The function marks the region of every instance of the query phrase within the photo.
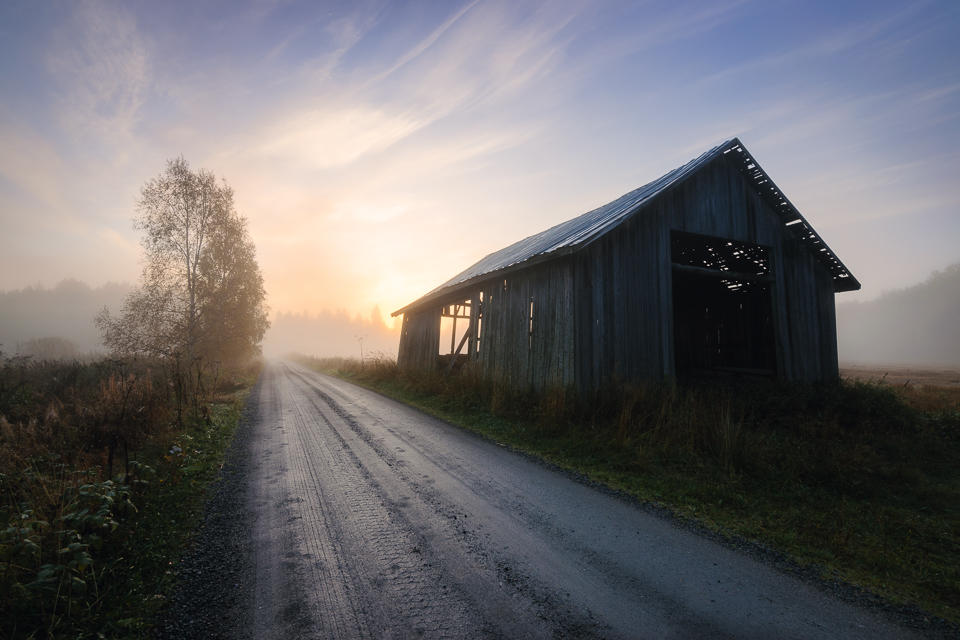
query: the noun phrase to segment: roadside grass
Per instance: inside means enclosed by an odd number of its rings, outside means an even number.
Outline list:
[[[462,373],[454,376],[402,373],[390,360],[358,361],[299,357],[299,362],[383,393],[498,442],[539,457],[721,533],[753,541],[778,551],[827,580],[841,579],[898,604],[911,606],[960,624],[960,392],[954,389],[902,387],[847,381],[829,385],[788,385],[772,383],[707,383],[684,385],[620,385],[584,399],[557,388],[541,393],[515,393]]]
[[[113,559],[116,572],[115,593],[104,601],[110,604],[99,612],[96,624],[107,630],[107,637],[148,637],[161,610],[176,586],[176,567],[181,556],[187,549],[200,523],[210,487],[216,481],[241,414],[249,386],[221,397],[210,405],[210,422],[193,419],[167,442],[154,444],[140,456],[154,467],[155,473],[143,492],[137,516],[130,526],[130,537]],[[181,452],[171,453],[179,445]]]
[[[0,368],[0,636],[7,638],[149,637],[157,615],[176,584],[175,568],[200,520],[208,488],[217,477],[226,450],[233,436],[247,392],[255,380],[258,368],[232,373],[205,400],[199,413],[176,425],[169,387],[161,369],[148,364],[111,361],[72,363],[5,360]],[[110,448],[118,435],[125,446]]]

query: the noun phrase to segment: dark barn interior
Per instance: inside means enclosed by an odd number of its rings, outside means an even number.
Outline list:
[[[584,392],[617,381],[671,379],[708,375],[759,375],[799,381],[830,380],[838,376],[834,294],[860,288],[860,284],[735,137],[669,173],[605,205],[494,252],[392,315],[404,315],[397,364],[407,369],[452,371],[464,367],[515,388],[573,387]]]
[[[777,371],[773,337],[773,318],[770,285],[772,280],[767,249],[761,246],[675,231],[671,233],[671,259],[672,263],[675,367],[677,376],[698,375],[713,371],[774,376]]]

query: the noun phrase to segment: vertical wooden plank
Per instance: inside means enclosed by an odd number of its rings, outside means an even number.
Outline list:
[[[472,362],[478,358],[476,354],[480,307],[479,290],[474,290],[471,295],[470,304],[470,316],[468,328],[468,360]]]
[[[837,334],[836,323],[835,298],[832,278],[828,273],[824,273],[820,278],[818,289],[820,296],[820,328],[822,348],[821,355],[821,378],[827,381],[834,381],[839,379]]]
[[[439,348],[441,307],[410,311],[404,314],[400,345],[398,351],[398,367],[414,370],[431,370],[437,366]]]

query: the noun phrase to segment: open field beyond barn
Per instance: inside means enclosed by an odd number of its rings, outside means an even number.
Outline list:
[[[960,388],[960,368],[938,368],[872,365],[840,364],[840,376],[846,379],[912,387],[925,386],[944,387],[948,388],[955,387]]]

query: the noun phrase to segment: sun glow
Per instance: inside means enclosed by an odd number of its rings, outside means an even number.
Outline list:
[[[779,185],[863,282],[862,299],[913,283],[957,260],[960,143],[957,14],[950,3],[901,4],[880,0],[853,12],[817,5],[796,25],[789,4],[726,2],[702,11],[684,11],[665,3],[647,3],[640,9],[617,4],[478,2],[412,4],[388,2],[375,12],[362,3],[264,3],[236,5],[213,21],[201,11],[190,22],[161,3],[136,4],[91,0],[48,12],[28,3],[0,3],[0,69],[0,140],[0,287],[10,289],[74,277],[92,284],[138,281],[142,251],[131,221],[140,186],[181,154],[194,167],[212,170],[233,188],[238,212],[248,219],[273,314],[339,310],[368,319],[375,305],[383,319],[492,251],[598,206],[654,178],[720,140],[739,135],[781,181]],[[751,37],[749,47],[736,44],[759,23],[785,26],[776,37]]]

